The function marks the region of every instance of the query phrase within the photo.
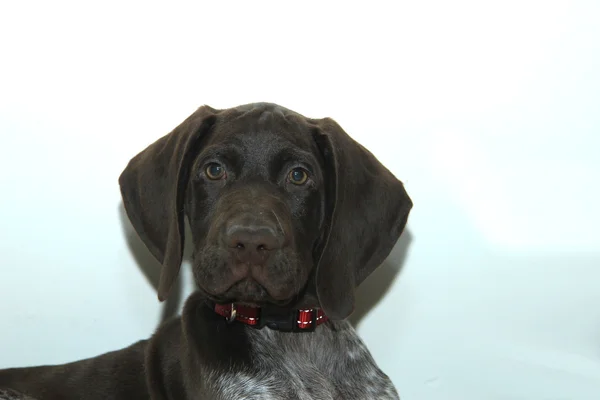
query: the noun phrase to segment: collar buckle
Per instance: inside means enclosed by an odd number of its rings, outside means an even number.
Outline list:
[[[271,307],[263,307],[260,312],[259,323],[253,327],[260,329],[266,326],[271,329],[286,332],[314,332],[317,326],[318,311],[317,307],[313,309],[297,310],[294,312],[290,312],[290,310],[282,310]]]
[[[287,310],[283,310],[273,307],[262,307],[260,310],[259,322],[254,328],[261,329],[266,326],[271,329],[287,332],[292,332],[296,331],[297,327],[296,319],[294,313]]]

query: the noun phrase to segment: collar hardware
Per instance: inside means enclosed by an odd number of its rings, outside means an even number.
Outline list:
[[[266,326],[271,329],[287,332],[313,332],[317,326],[327,321],[328,319],[320,308],[292,310],[273,307],[254,307],[232,303],[226,304],[215,304],[214,311],[225,318],[228,323],[232,323],[236,321],[246,324],[257,329],[261,329]]]

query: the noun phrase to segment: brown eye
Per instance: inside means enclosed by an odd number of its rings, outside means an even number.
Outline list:
[[[223,179],[225,176],[225,168],[221,165],[217,163],[210,163],[206,168],[205,172],[206,172],[207,177],[212,180],[216,180]]]
[[[308,175],[304,169],[300,168],[294,168],[296,169],[292,169],[288,175],[288,178],[290,182],[296,185],[301,185],[305,183],[308,179]]]

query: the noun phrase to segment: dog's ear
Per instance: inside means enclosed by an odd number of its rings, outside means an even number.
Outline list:
[[[316,285],[319,301],[325,313],[332,319],[344,319],[352,313],[354,306],[354,292],[356,287],[385,260],[396,243],[406,224],[412,203],[402,183],[367,150],[355,141],[332,119],[326,118],[316,122],[315,138],[325,160],[325,174],[327,190],[327,211],[330,217],[316,272]]]
[[[126,212],[135,230],[152,254],[162,265],[157,297],[162,301],[167,297],[172,286],[178,275],[182,260],[184,244],[184,205],[185,191],[189,178],[191,166],[204,138],[210,130],[219,111],[203,105],[170,133],[153,143],[131,160],[120,176],[119,183]]]

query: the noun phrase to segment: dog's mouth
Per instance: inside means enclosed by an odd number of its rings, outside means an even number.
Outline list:
[[[203,290],[207,297],[214,302],[222,304],[227,303],[237,303],[255,307],[259,307],[270,304],[271,305],[284,306],[288,305],[298,298],[298,293],[291,296],[274,296],[270,294],[268,290],[255,280],[251,278],[247,278],[235,283],[224,292],[217,294]]]

